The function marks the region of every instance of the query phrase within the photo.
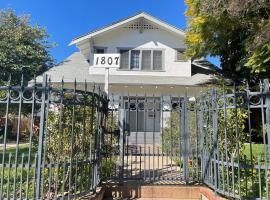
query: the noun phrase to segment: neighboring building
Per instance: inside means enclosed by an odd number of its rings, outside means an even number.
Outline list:
[[[116,100],[119,96],[130,96],[129,100],[131,101],[137,98],[153,98],[153,94],[158,99],[161,95],[163,100],[181,96],[187,92],[189,96],[195,96],[201,89],[203,84],[211,82],[216,69],[214,65],[205,60],[197,60],[193,61],[184,59],[183,52],[186,48],[185,43],[185,31],[184,31],[145,13],[140,13],[84,35],[76,38],[69,45],[76,45],[80,51],[74,53],[63,62],[46,72],[51,78],[53,84],[60,83],[63,77],[65,82],[71,84],[75,79],[79,85],[85,81],[89,83],[104,84],[104,78],[105,68],[93,68],[93,57],[95,53],[120,53],[121,56],[120,69],[110,69],[109,88],[109,94],[112,94]],[[153,120],[153,114],[146,115],[146,120],[143,114],[137,118],[141,121],[135,124],[130,124],[130,130],[141,132],[143,131],[150,132],[160,132],[160,113]],[[42,77],[38,77],[37,81],[41,81]],[[144,125],[145,120],[147,125]]]

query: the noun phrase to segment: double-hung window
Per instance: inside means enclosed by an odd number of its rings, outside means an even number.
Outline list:
[[[163,50],[159,50],[141,49],[128,50],[126,49],[120,49],[121,58],[120,65],[120,69],[131,70],[135,70],[156,71],[163,70],[164,53]]]
[[[139,69],[140,67],[140,51],[138,50],[132,50],[131,53],[131,63],[130,68],[133,69]]]
[[[151,60],[152,51],[150,50],[142,50],[142,58],[141,69],[144,70],[151,70],[152,61]]]
[[[153,51],[153,70],[161,70],[162,68],[162,51],[155,51],[157,50]]]
[[[123,69],[129,69],[129,50],[120,50],[121,59],[120,60],[120,68]]]

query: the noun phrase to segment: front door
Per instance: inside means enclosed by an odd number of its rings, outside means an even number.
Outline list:
[[[127,133],[127,139],[128,145],[134,145],[155,144],[160,145],[161,139],[160,130],[161,126],[160,121],[160,98],[146,97],[124,97],[125,115],[125,125],[126,125],[125,129]]]

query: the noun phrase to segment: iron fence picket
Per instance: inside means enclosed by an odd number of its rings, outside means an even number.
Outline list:
[[[35,95],[36,87],[36,83],[34,78],[34,86],[32,92],[31,110],[30,125],[30,131],[29,129],[30,134],[29,138],[28,153],[28,159],[27,163],[28,167],[27,167],[26,184],[26,197],[24,198],[28,199],[29,180],[30,166],[32,150],[32,144],[33,134],[34,118],[34,113],[36,101]]]
[[[44,141],[42,147],[43,149],[41,150],[42,154],[43,155],[39,155],[42,156],[42,165],[41,180],[40,180],[41,182],[40,197],[41,195],[43,199],[44,197],[44,191],[43,191],[45,186],[44,185],[45,167],[45,161],[47,150],[47,143],[50,143],[50,140],[47,141],[48,133],[47,134],[48,128],[48,120],[49,106],[51,95],[51,80],[49,77],[48,84],[47,82],[48,86],[47,97],[45,101],[45,111],[44,116],[45,114],[44,129],[44,134],[43,139],[45,142]],[[47,106],[47,110],[46,108]]]
[[[223,152],[221,152],[221,156],[222,166],[222,189],[224,195],[225,189],[225,184],[224,169],[224,156]]]
[[[22,104],[23,98],[22,100],[23,86],[23,74],[21,78],[21,83],[19,93],[19,101],[18,116],[17,123],[16,140],[16,144],[15,161],[15,169],[14,174],[13,191],[13,198],[16,199],[16,189],[17,173],[17,165],[18,161],[19,141],[19,136],[21,124],[21,120]]]
[[[11,163],[11,159],[12,155],[10,152],[9,156],[8,167],[8,175],[7,180],[8,178],[7,187],[7,199],[10,199],[10,195],[9,197],[10,193],[9,195],[10,185],[10,177]]]
[[[46,101],[47,83],[47,75],[44,75],[43,80],[42,86],[44,89],[44,91],[42,93],[41,112],[40,124],[40,128],[38,140],[38,153],[37,168],[37,172],[36,195],[36,199],[39,199],[40,197],[40,190],[41,185],[40,184],[41,180],[41,176],[42,170],[41,172],[42,164],[42,155],[43,143],[43,139],[45,131],[45,124],[44,124],[46,120],[45,118],[46,106]]]
[[[264,93],[266,93],[265,97],[266,113],[266,130],[268,145],[268,158],[270,162],[270,141],[269,143],[270,139],[270,95],[268,94],[267,94],[269,91],[269,81],[268,79],[264,79],[264,83],[263,81],[264,87]],[[267,162],[267,160],[264,161]]]
[[[19,196],[20,194],[19,198],[22,199],[22,188],[23,182],[22,184],[23,175],[24,161],[24,153],[22,153],[21,156],[21,166],[20,170],[21,168],[20,179],[20,185],[19,189],[20,187],[19,192]]]
[[[247,81],[246,86],[246,97],[247,105],[248,121],[248,129],[249,139],[250,157],[250,161],[251,165],[253,165],[253,161],[252,154],[253,156],[252,145],[252,138],[251,133],[252,135],[251,124],[251,119],[250,112],[251,114],[250,105],[250,98],[249,85]],[[253,167],[251,170],[252,188],[251,186],[252,193],[254,190],[254,176]]]
[[[32,185],[33,183],[33,188],[32,192],[33,190],[32,198],[34,199],[35,198],[36,184],[36,177],[35,173],[36,175],[37,163],[37,157],[38,157],[37,153],[35,153],[34,162],[34,167],[35,165],[34,170],[33,181]]]
[[[227,168],[226,170],[227,174],[226,174],[227,176],[226,182],[227,184],[227,189],[229,192],[229,167],[228,165],[229,161],[228,152],[228,148],[227,131],[227,105],[225,89],[225,83],[223,79],[222,84],[222,91],[223,109],[224,121],[223,119],[224,124],[224,128],[223,132],[224,130],[225,140],[225,158],[227,165],[226,164]]]
[[[52,165],[49,166],[49,170],[48,185],[48,190],[49,198],[53,197],[52,196],[51,192],[53,191],[51,191],[52,185],[51,187],[52,182],[51,184],[52,175],[53,171],[52,173]],[[50,163],[53,163],[51,154],[49,157],[50,157]]]
[[[261,170],[260,157],[257,158],[258,165],[259,167],[258,166],[258,171],[259,185],[259,196],[261,200],[262,198],[262,193],[261,184],[262,186],[261,181]]]
[[[268,180],[269,182],[268,177],[268,165],[266,160],[265,163],[265,181],[266,187],[265,185],[266,189],[266,198],[269,199],[269,184]]]
[[[4,198],[3,197],[3,193],[4,179],[4,168],[5,160],[6,150],[7,136],[8,122],[8,118],[10,102],[10,85],[11,77],[9,77],[8,84],[7,88],[8,87],[6,96],[7,100],[3,102],[6,103],[5,116],[5,123],[3,143],[2,160],[1,178],[0,193],[0,199]]]

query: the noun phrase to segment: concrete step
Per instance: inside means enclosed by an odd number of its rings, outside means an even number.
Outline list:
[[[171,198],[106,198],[103,200],[171,200]],[[201,200],[201,198],[197,199],[187,199],[190,200]],[[175,200],[184,200],[182,199],[172,199]]]
[[[113,195],[113,199],[145,199],[167,199],[165,200],[171,199],[182,200],[186,199],[193,200],[197,200],[201,199],[200,187],[184,187],[174,186],[152,185],[133,185],[129,184],[129,185],[118,186],[110,188],[105,193],[105,197],[107,192],[108,192]]]
[[[124,182],[120,185],[116,184],[112,181],[107,183],[98,189],[96,194],[86,195],[79,200],[128,200],[134,199],[139,200],[228,200],[216,194],[214,191],[207,187],[202,185],[188,185],[190,186],[179,184],[181,185],[142,185],[135,181]]]
[[[171,200],[171,198],[106,198],[103,200]],[[200,199],[187,199],[190,200],[202,200]],[[182,199],[173,199],[176,200],[184,200]]]
[[[115,199],[119,199],[117,200],[123,199],[127,200],[131,199],[146,200],[225,200],[225,198],[221,197],[213,192],[210,188],[200,185],[182,185],[184,184],[176,185],[152,185],[148,184],[144,185],[138,183],[138,182],[129,181],[125,182],[121,185],[110,184],[108,183],[104,189],[104,199],[110,200]]]

